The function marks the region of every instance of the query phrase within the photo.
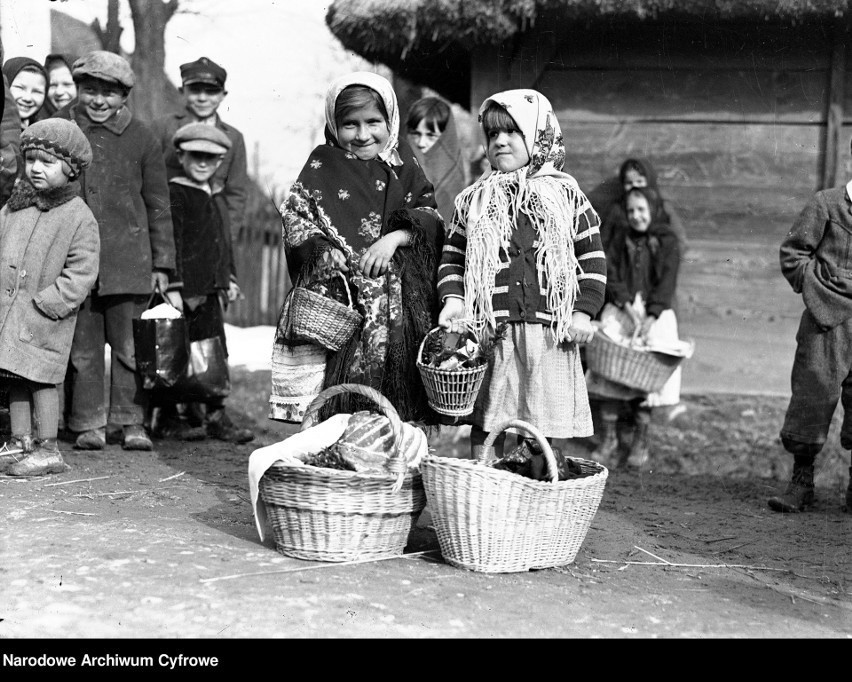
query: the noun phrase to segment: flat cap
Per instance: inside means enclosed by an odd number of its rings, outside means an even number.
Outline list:
[[[186,85],[197,83],[203,83],[224,88],[227,75],[226,70],[211,60],[205,57],[198,58],[198,60],[181,65],[180,68],[182,83]]]
[[[224,154],[231,148],[231,141],[225,133],[214,125],[199,122],[195,122],[183,126],[176,131],[172,139],[174,146],[179,150],[203,152],[214,154]]]
[[[76,60],[72,66],[72,77],[76,81],[86,77],[91,77],[110,82],[118,83],[128,89],[132,88],[135,82],[135,78],[129,63],[119,55],[108,51],[93,51]]]

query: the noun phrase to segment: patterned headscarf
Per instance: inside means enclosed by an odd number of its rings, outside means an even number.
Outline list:
[[[565,150],[561,129],[548,99],[536,90],[520,89],[497,93],[485,100],[479,110],[480,120],[489,103],[494,102],[505,108],[523,135],[531,161],[526,166],[510,172],[502,172],[492,168],[475,183],[460,194],[456,201],[460,224],[453,223],[450,229],[465,229],[467,240],[465,279],[466,316],[477,327],[495,324],[492,300],[495,275],[505,261],[519,210],[527,215],[538,234],[536,265],[540,288],[547,291],[548,306],[553,314],[553,327],[557,338],[566,338],[579,288],[577,273],[579,266],[573,247],[574,239],[581,230],[580,221],[590,204],[573,177],[563,172]]]
[[[337,127],[335,115],[337,98],[345,88],[354,85],[359,85],[367,87],[377,92],[381,97],[388,115],[388,126],[390,134],[385,149],[378,154],[379,158],[392,166],[401,166],[402,162],[397,150],[399,140],[400,118],[398,102],[396,95],[389,81],[378,74],[370,72],[355,72],[339,78],[332,82],[327,91],[325,106],[326,127],[337,142]]]

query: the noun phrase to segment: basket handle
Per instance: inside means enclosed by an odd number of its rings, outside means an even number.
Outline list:
[[[319,410],[327,401],[336,396],[347,393],[356,393],[370,399],[378,405],[382,413],[389,419],[394,436],[394,449],[395,453],[390,462],[390,470],[398,476],[393,488],[394,492],[398,491],[401,487],[407,470],[407,465],[402,448],[403,434],[402,423],[397,411],[390,402],[380,393],[368,385],[353,383],[343,383],[324,389],[314,398],[307,408],[304,415],[300,430],[303,431],[310,427]]]
[[[348,303],[348,307],[351,308],[354,306],[349,283],[347,279],[340,270],[335,269],[333,273],[342,279],[347,296]]]
[[[542,449],[548,468],[552,483],[558,482],[558,472],[557,463],[551,447],[546,438],[536,427],[529,423],[518,419],[510,419],[501,423],[489,433],[479,451],[480,462],[484,460],[499,435],[508,428],[512,427],[522,429],[535,437]]]

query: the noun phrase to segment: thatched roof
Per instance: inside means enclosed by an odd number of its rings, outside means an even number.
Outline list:
[[[852,0],[402,0],[334,0],[327,11],[326,22],[332,32],[346,48],[371,61],[384,63],[399,74],[433,88],[457,102],[465,104],[470,68],[470,52],[478,47],[498,45],[543,22],[645,21],[724,22],[730,21],[799,23],[814,21],[852,19]]]

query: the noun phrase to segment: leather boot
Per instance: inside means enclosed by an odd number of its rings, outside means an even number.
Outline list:
[[[10,465],[6,473],[11,476],[41,476],[53,473],[63,473],[70,468],[65,462],[58,448],[56,440],[52,438],[38,441],[32,453],[20,461]]]
[[[617,423],[616,419],[603,418],[602,424],[601,442],[591,455],[594,460],[606,467],[611,467],[617,463],[613,458],[619,447],[619,443],[617,433]]]
[[[149,451],[153,449],[153,445],[144,428],[141,424],[123,425],[123,435],[122,448],[128,450]]]
[[[648,471],[650,462],[649,449],[649,431],[651,416],[650,412],[646,410],[639,410],[636,414],[636,424],[632,442],[626,458],[626,465],[643,471]]]
[[[206,432],[209,437],[218,439],[223,441],[241,444],[249,442],[255,437],[252,431],[248,429],[236,426],[231,420],[224,408],[218,408],[208,412],[206,424]]]
[[[780,495],[769,498],[768,505],[773,511],[791,513],[801,512],[814,503],[814,465],[794,463],[791,480],[784,492]],[[850,495],[847,491],[847,501]]]

